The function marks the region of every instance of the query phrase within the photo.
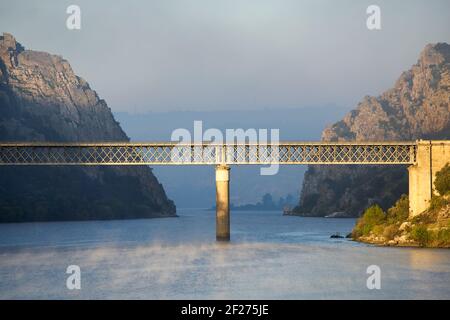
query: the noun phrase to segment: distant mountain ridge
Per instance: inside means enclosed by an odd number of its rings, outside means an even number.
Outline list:
[[[418,62],[400,76],[393,88],[376,97],[365,97],[362,102],[342,119],[324,130],[322,136],[323,141],[370,141],[430,139],[450,139],[450,45],[446,43],[428,44],[420,55]],[[356,217],[371,203],[377,202],[385,208],[390,207],[402,193],[407,193],[407,171],[405,167],[356,166],[309,166],[304,178],[299,204],[295,210],[297,214],[311,216],[323,216],[334,212],[345,211]]]
[[[9,34],[5,33],[0,38],[0,141],[62,141],[71,142],[94,141],[129,141],[129,139],[115,120],[105,101],[99,98],[86,81],[75,74],[68,62],[59,56],[37,51],[27,50]],[[0,167],[0,222],[54,220],[109,219],[175,216],[175,205],[167,197],[162,186],[157,180],[148,167],[15,167]]]

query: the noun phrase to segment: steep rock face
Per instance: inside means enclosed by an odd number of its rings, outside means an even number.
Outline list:
[[[4,33],[0,38],[0,141],[62,141],[71,142],[94,141],[130,141],[115,120],[105,101],[99,98],[86,81],[74,74],[69,63],[61,57],[43,52],[26,50],[9,34]],[[175,215],[175,207],[172,201],[167,198],[163,188],[148,167],[63,167],[0,167],[0,221],[73,220],[154,217]]]
[[[340,121],[325,129],[322,135],[323,141],[347,141],[351,140],[364,141],[433,139],[449,139],[450,132],[450,45],[443,43],[427,45],[420,55],[418,62],[410,70],[403,73],[391,89],[377,97],[365,97],[355,110],[351,111]],[[310,166],[305,175],[299,205],[295,211],[300,215],[321,216],[337,211],[346,211],[357,217],[370,203],[376,202],[385,208],[390,207],[399,196],[408,191],[407,167],[365,166]]]

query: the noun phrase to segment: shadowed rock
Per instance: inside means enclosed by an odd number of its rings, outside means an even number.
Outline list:
[[[72,142],[95,141],[130,141],[113,116],[105,101],[101,99],[85,80],[76,75],[68,62],[59,56],[37,51],[25,50],[10,34],[4,33],[0,38],[0,141],[51,141]],[[0,167],[0,222],[18,221],[139,218],[170,216],[175,216],[175,207],[172,201],[167,198],[163,188],[147,166],[119,167]]]
[[[420,55],[418,62],[400,76],[393,88],[376,97],[365,97],[362,102],[342,119],[324,130],[322,136],[323,141],[371,141],[433,139],[450,139],[450,45],[443,43],[427,45]],[[299,205],[294,211],[299,215],[323,216],[339,211],[346,212],[353,216],[358,216],[366,208],[374,203],[378,203],[385,209],[391,206],[404,193],[409,192],[406,166],[309,166],[304,178]]]

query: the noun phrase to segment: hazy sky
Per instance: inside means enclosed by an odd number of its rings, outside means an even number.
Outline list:
[[[421,1],[367,1],[231,0],[83,1],[79,0],[13,1],[0,0],[0,32],[10,32],[27,48],[60,54],[69,60],[76,73],[85,78],[114,111],[211,110],[279,108],[303,106],[335,105],[353,107],[366,94],[376,95],[391,86],[401,73],[415,63],[420,52],[427,43],[450,42],[450,2],[445,0]],[[69,31],[65,25],[66,9],[69,4],[79,4],[82,15],[82,30]],[[366,9],[371,3],[381,6],[382,31],[369,31],[366,27]]]

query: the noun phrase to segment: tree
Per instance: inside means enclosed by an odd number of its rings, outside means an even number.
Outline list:
[[[372,230],[377,226],[383,224],[385,221],[386,216],[383,210],[379,205],[376,204],[366,209],[362,217],[358,219],[356,226],[353,230],[352,234],[354,238],[359,238],[360,236],[364,236],[369,235]]]
[[[402,222],[406,221],[409,215],[409,199],[407,195],[402,195],[399,200],[398,199],[394,206],[388,209],[387,214],[387,219],[389,224],[393,224],[398,222]]]
[[[450,166],[448,162],[441,170],[436,173],[435,183],[435,187],[438,192],[442,196],[450,192]]]

